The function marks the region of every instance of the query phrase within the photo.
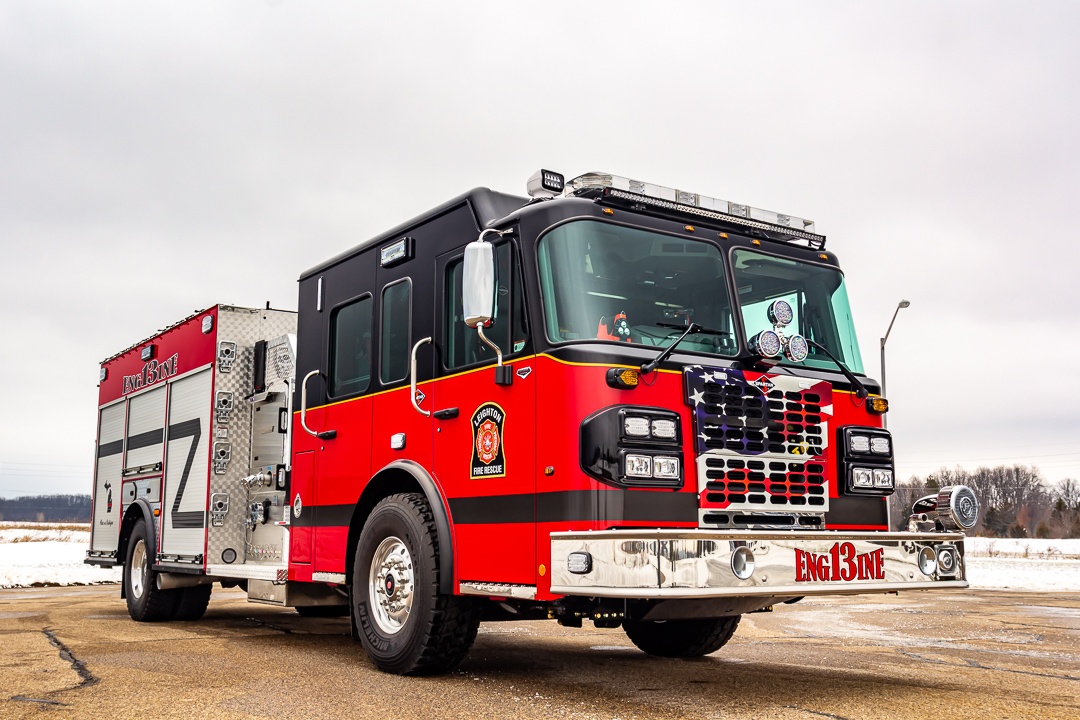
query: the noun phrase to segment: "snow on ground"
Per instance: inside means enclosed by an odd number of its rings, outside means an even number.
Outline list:
[[[120,582],[120,568],[105,569],[83,564],[90,537],[89,525],[64,525],[0,522],[0,588],[40,585],[75,585]],[[1080,539],[1058,540],[970,538],[966,541],[969,582],[976,588],[1080,592]]]

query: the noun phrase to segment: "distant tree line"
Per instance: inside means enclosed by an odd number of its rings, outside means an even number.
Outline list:
[[[936,493],[939,488],[960,484],[971,486],[980,502],[979,520],[972,533],[980,536],[1022,538],[1080,538],[1080,483],[1073,479],[1066,479],[1056,484],[1047,483],[1036,466],[1012,466],[984,467],[971,471],[960,468],[953,469],[943,468],[923,478],[915,476],[900,483],[890,503],[893,527],[904,528],[913,502],[923,496]]]
[[[51,495],[25,496],[14,498],[0,498],[0,521],[59,522],[91,522],[91,495]]]

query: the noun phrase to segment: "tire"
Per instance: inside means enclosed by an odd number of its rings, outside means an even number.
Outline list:
[[[651,621],[625,620],[623,626],[628,638],[640,649],[650,655],[672,658],[696,658],[715,652],[725,645],[733,635],[739,623],[741,615],[729,617],[663,621]]]
[[[178,590],[162,590],[157,587],[156,574],[151,567],[152,549],[148,547],[149,541],[149,533],[145,520],[139,519],[133,528],[128,543],[123,579],[128,611],[132,619],[139,622],[152,622],[169,620],[174,617],[180,598]]]
[[[298,606],[294,608],[299,615],[306,618],[320,618],[341,617],[348,616],[350,607],[347,605],[325,605],[321,606]]]
[[[190,621],[199,620],[205,613],[212,594],[212,584],[206,584],[181,589],[176,611],[173,619],[184,621]]]
[[[367,519],[359,540],[352,573],[354,614],[361,641],[372,662],[383,672],[406,675],[427,675],[447,672],[457,666],[466,655],[476,636],[480,620],[479,604],[468,598],[438,594],[438,539],[433,514],[422,494],[397,494],[381,500]]]

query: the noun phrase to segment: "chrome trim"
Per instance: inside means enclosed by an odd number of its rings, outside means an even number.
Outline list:
[[[323,582],[341,584],[345,584],[346,580],[345,573],[312,572],[312,582]]]
[[[414,409],[423,416],[430,417],[431,413],[420,408],[416,400],[417,384],[417,352],[421,345],[433,342],[431,336],[421,339],[415,343],[411,351],[410,360],[410,369],[409,373],[410,381],[410,400]]]
[[[460,593],[464,595],[471,595],[505,597],[518,599],[535,600],[537,591],[535,586],[474,582],[460,582]]]
[[[304,430],[313,437],[317,437],[318,433],[310,429],[306,422],[307,400],[307,385],[310,378],[320,374],[320,370],[315,369],[306,374],[302,382],[301,391],[301,406],[300,411],[301,421],[301,425]]]
[[[962,534],[952,533],[914,533],[825,531],[759,532],[712,530],[616,530],[608,531],[551,533],[551,592],[555,594],[629,598],[699,598],[723,596],[845,595],[936,588],[966,588]],[[949,543],[956,549],[957,569],[951,580],[927,578],[919,569],[918,557],[923,547],[933,547]],[[755,572],[742,581],[732,571],[732,555],[741,547],[749,548],[755,559]],[[570,573],[567,566],[570,553],[589,552],[593,559],[593,570],[583,575]],[[836,556],[843,562],[837,571],[830,568]],[[853,575],[846,581],[840,573]],[[815,577],[820,571],[829,578]]]
[[[478,324],[476,327],[480,340],[492,349],[496,353],[497,359],[497,367],[503,367],[503,356],[501,350],[496,343],[487,338],[483,331],[483,325]]]

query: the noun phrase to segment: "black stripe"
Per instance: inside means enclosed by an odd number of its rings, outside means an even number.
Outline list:
[[[169,426],[169,441],[190,437],[192,438],[186,460],[171,511],[172,528],[181,529],[203,528],[206,524],[206,511],[180,511],[179,509],[186,486],[189,480],[194,458],[201,439],[201,421],[198,417],[190,420],[178,422]]]
[[[829,498],[830,508],[825,517],[826,530],[830,525],[889,525],[886,498],[856,497]]]
[[[122,453],[123,449],[123,439],[115,441],[100,445],[99,444],[97,457],[102,458]]]
[[[127,442],[127,449],[130,451],[163,443],[164,429],[160,428],[158,429],[149,431],[130,436]]]
[[[697,522],[697,495],[690,493],[635,491],[613,489],[488,496],[449,499],[452,522],[458,524],[491,524],[576,521],[596,521],[612,523]],[[299,527],[342,527],[350,524],[355,508],[352,504],[318,506],[304,506],[299,517],[293,516],[292,525]]]
[[[697,496],[691,493],[655,492],[632,490],[584,490],[532,494],[450,499],[449,503],[453,522],[460,524],[483,524],[537,522],[594,521],[614,523],[697,522]]]
[[[337,505],[311,506],[304,505],[299,516],[293,514],[291,525],[301,527],[340,527],[350,525],[353,514],[356,508],[355,504],[341,504]]]

